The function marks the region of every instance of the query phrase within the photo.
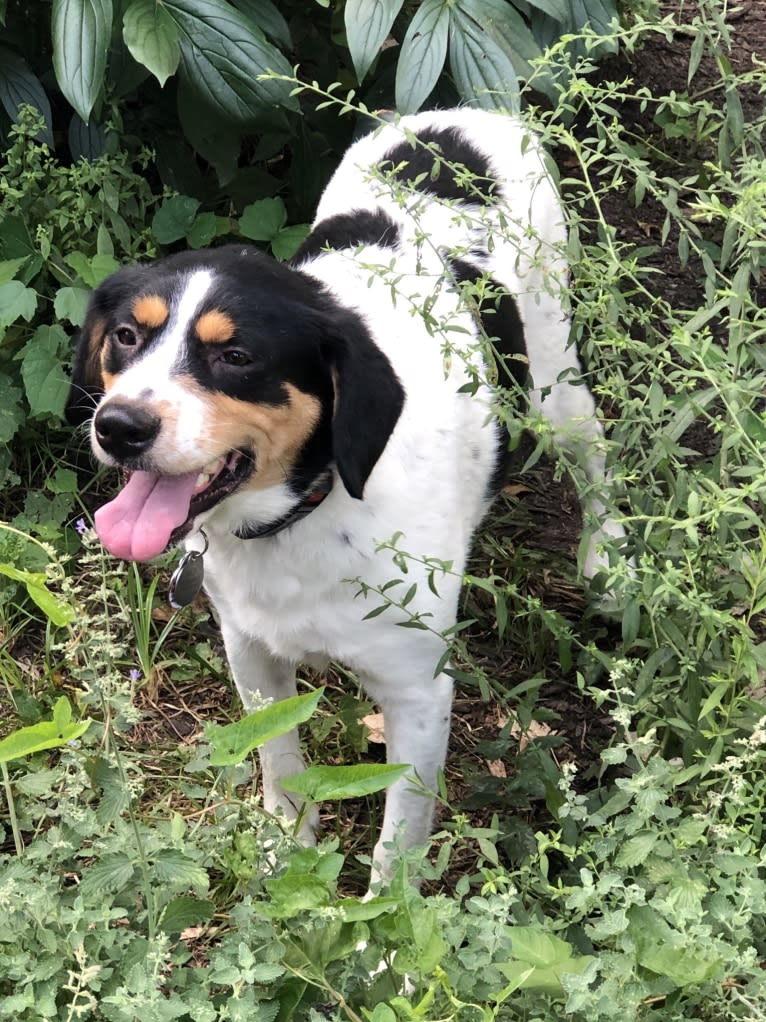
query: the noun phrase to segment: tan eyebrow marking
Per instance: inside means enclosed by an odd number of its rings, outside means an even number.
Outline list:
[[[200,340],[204,343],[220,344],[231,340],[236,332],[236,325],[229,315],[220,310],[215,309],[202,314],[195,323],[195,331]]]
[[[166,322],[169,316],[169,309],[165,300],[160,295],[144,295],[135,300],[132,307],[133,316],[138,324],[150,328],[159,328]]]

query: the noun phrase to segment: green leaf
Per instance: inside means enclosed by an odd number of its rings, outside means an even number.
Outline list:
[[[277,236],[285,224],[287,216],[283,200],[279,198],[263,198],[247,206],[243,211],[239,221],[239,230],[244,237],[257,241],[270,241]]]
[[[84,323],[89,296],[89,292],[83,288],[75,287],[63,287],[58,290],[54,299],[54,312],[57,318],[66,320],[75,326],[80,326]]]
[[[160,921],[160,929],[168,934],[177,934],[190,927],[199,925],[211,919],[215,910],[214,902],[199,899],[188,896],[181,896],[173,899],[166,906]]]
[[[53,63],[56,78],[63,94],[83,120],[87,123],[103,82],[110,42],[113,12],[111,0],[52,0],[52,15]]]
[[[272,0],[232,0],[233,4],[244,16],[248,18],[266,35],[278,42],[286,50],[292,50],[292,42],[289,27],[284,17]]]
[[[191,248],[202,248],[208,246],[217,235],[218,227],[216,214],[211,212],[203,212],[196,217],[186,236],[186,240]]]
[[[149,70],[155,76],[161,87],[176,72],[180,59],[180,49],[178,39],[178,30],[175,23],[162,4],[152,0],[132,0],[125,12],[123,20],[123,36],[127,47],[134,59]]]
[[[14,279],[19,269],[27,262],[28,256],[12,259],[8,259],[0,261],[0,285],[6,284]]]
[[[67,336],[60,326],[40,326],[17,356],[22,360],[21,373],[29,406],[33,415],[55,415],[61,419],[69,391],[70,383],[62,368],[61,352],[68,342]]]
[[[152,873],[160,882],[177,886],[207,888],[209,883],[206,870],[188,856],[174,848],[159,850],[150,857]]]
[[[309,801],[316,802],[363,796],[386,788],[407,773],[412,768],[407,764],[360,764],[353,766],[314,766],[308,768],[300,774],[284,778],[281,783],[285,790],[300,794]]]
[[[344,20],[348,45],[359,82],[363,80],[382,45],[388,36],[395,19],[402,6],[403,0],[346,0]]]
[[[568,13],[567,8],[567,0],[527,0],[530,6],[534,7],[558,21],[563,23],[566,19]]]
[[[24,411],[21,405],[21,390],[13,384],[8,376],[0,371],[0,443],[7,444],[14,436],[25,417]]]
[[[592,956],[572,957],[572,946],[559,938],[529,925],[522,927],[508,926],[514,961],[497,966],[518,989],[528,989],[554,996],[563,996],[565,992],[561,980],[562,975],[578,975],[584,972],[592,960]]]
[[[87,730],[91,723],[89,718],[74,724],[71,723],[71,706],[67,698],[62,696],[56,702],[53,713],[53,720],[43,721],[31,726],[17,729],[0,741],[0,762],[5,763],[11,760],[28,756],[47,749],[60,747],[78,738]],[[4,572],[5,565],[0,565],[0,572]]]
[[[248,715],[239,721],[223,726],[211,724],[206,727],[205,733],[214,750],[210,758],[211,764],[215,766],[233,765],[242,761],[249,752],[268,741],[292,730],[312,716],[325,689],[321,688],[314,692],[281,700]]]
[[[46,585],[46,577],[44,573],[26,571],[6,563],[0,563],[0,574],[10,578],[25,585],[29,596],[46,615],[52,623],[58,627],[63,627],[74,619],[74,611],[73,607],[50,592]]]
[[[224,119],[242,123],[251,123],[259,107],[281,106],[294,110],[298,109],[297,100],[292,96],[293,82],[259,78],[270,71],[293,80],[292,68],[279,51],[239,11],[214,0],[165,0],[164,6],[178,29],[181,58],[180,69],[187,82],[210,109]]]
[[[449,7],[446,0],[424,0],[412,19],[405,35],[398,60],[395,87],[397,110],[402,113],[416,112],[432,91],[443,67],[446,55],[449,31]]]
[[[131,880],[135,871],[134,865],[125,852],[105,853],[97,862],[84,870],[81,879],[80,890],[84,896],[121,891],[125,889]]]
[[[176,196],[165,199],[155,214],[152,221],[152,232],[157,240],[162,244],[168,244],[185,238],[193,223],[200,204],[199,200],[188,196]]]
[[[13,123],[17,121],[20,106],[25,104],[36,108],[45,120],[45,128],[39,138],[49,146],[53,147],[52,118],[50,104],[44,89],[38,78],[31,70],[23,58],[11,50],[0,46],[0,102]]]
[[[7,283],[0,285],[0,330],[14,323],[17,319],[22,318],[27,321],[31,320],[37,310],[37,295],[33,289],[25,287],[21,281],[12,280]]]
[[[660,836],[659,832],[651,832],[647,831],[630,838],[621,846],[615,858],[615,864],[619,867],[630,868],[644,862],[656,844]]]
[[[460,0],[457,7],[474,21],[509,57],[517,73],[526,78],[532,72],[528,62],[541,55],[542,51],[527,24],[516,9],[505,0]]]
[[[513,64],[507,53],[484,32],[474,21],[455,8],[450,25],[450,65],[456,86],[463,99],[473,105],[488,109],[519,110],[519,84]]]
[[[274,257],[281,261],[291,258],[296,252],[310,232],[310,224],[299,224],[281,229],[272,240],[271,247]]]

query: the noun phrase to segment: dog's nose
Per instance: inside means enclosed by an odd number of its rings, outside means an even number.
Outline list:
[[[94,424],[96,439],[105,452],[119,461],[126,461],[146,453],[159,432],[161,424],[160,418],[142,406],[127,402],[111,401],[102,406],[95,415]]]

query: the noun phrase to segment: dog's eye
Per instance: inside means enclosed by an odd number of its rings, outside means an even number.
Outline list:
[[[122,326],[115,329],[114,336],[118,344],[124,347],[134,347],[138,342],[138,338],[134,330],[126,326]]]
[[[251,364],[252,360],[248,354],[240,349],[224,349],[219,356],[220,361],[227,365],[234,367],[243,367]]]

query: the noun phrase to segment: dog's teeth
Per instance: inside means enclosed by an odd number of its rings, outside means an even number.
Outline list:
[[[201,488],[205,486],[209,481],[211,477],[211,473],[205,472],[201,472],[198,476],[196,482],[196,488]]]

